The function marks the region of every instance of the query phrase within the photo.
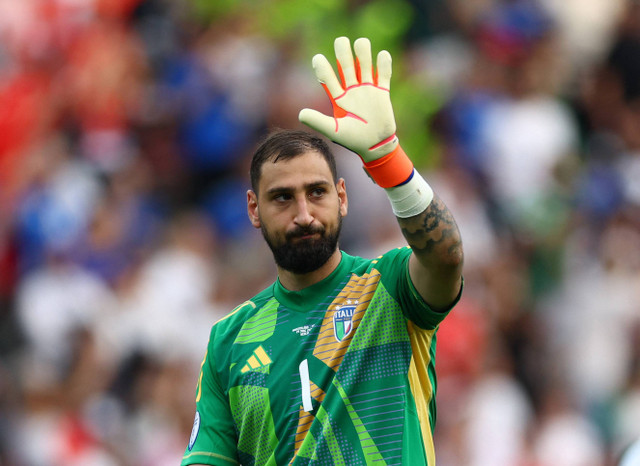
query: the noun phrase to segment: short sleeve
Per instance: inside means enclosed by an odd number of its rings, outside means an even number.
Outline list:
[[[379,258],[378,265],[386,285],[400,305],[405,316],[420,328],[428,330],[436,328],[456,305],[462,295],[462,286],[457,296],[448,309],[441,311],[434,311],[422,297],[412,283],[409,272],[409,261],[412,251],[409,246],[393,250]]]
[[[212,331],[209,348],[203,362],[196,392],[196,412],[192,432],[180,466],[196,464],[202,464],[218,466],[238,465],[237,452],[237,436],[227,396],[219,381],[212,349],[212,344],[214,340],[214,332]]]

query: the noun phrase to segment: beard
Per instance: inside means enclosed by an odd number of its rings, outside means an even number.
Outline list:
[[[276,264],[281,268],[296,274],[306,274],[316,270],[325,264],[336,250],[342,225],[342,217],[339,213],[336,228],[327,230],[323,227],[310,227],[304,228],[300,227],[286,233],[284,242],[279,245],[275,238],[266,230],[263,222],[261,228],[265,240],[272,251]],[[320,238],[296,239],[307,235],[319,234]]]

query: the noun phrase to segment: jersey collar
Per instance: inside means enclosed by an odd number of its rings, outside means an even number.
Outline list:
[[[349,272],[353,265],[355,258],[341,250],[341,261],[333,272],[321,281],[299,291],[291,291],[284,288],[278,278],[273,286],[273,292],[275,297],[280,304],[289,309],[300,312],[304,312],[317,309],[319,304],[326,300],[325,306],[329,305],[333,299],[333,291],[349,279]]]

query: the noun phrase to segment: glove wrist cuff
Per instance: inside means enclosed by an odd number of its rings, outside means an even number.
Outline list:
[[[414,170],[413,175],[407,183],[391,188],[385,190],[390,200],[394,214],[400,218],[407,218],[415,216],[423,212],[429,206],[433,199],[434,195],[433,190],[420,174]]]
[[[373,180],[380,186],[384,188],[389,188],[400,185],[408,180],[412,174],[414,168],[413,164],[399,144],[393,151],[386,155],[380,158],[370,162],[364,163],[365,168]]]

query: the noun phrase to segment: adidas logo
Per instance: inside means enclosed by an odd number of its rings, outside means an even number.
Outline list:
[[[254,350],[252,356],[248,359],[246,364],[242,367],[241,372],[243,374],[251,370],[254,370],[265,367],[272,363],[271,359],[269,357],[265,351],[262,346],[260,346]]]

